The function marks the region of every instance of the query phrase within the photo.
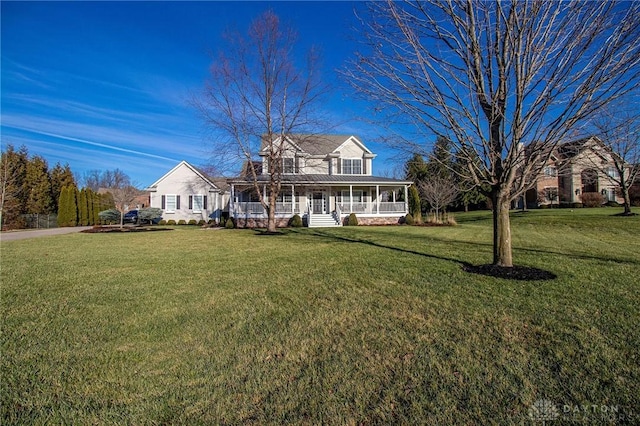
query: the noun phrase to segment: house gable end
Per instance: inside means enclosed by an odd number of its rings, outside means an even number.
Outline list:
[[[163,183],[170,182],[174,175],[186,172],[194,175],[206,185],[210,186],[215,190],[220,190],[220,188],[196,168],[187,162],[183,160],[168,172],[151,185],[145,189],[151,191],[156,191],[158,187],[162,185]]]

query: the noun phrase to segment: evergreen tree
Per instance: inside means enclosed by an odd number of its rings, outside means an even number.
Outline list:
[[[422,223],[422,210],[421,206],[420,197],[417,189],[415,184],[409,187],[408,193],[408,197],[409,211],[413,218],[416,223]]]
[[[100,223],[100,219],[98,214],[101,210],[101,196],[97,193],[93,191],[92,192],[92,206],[93,215],[92,213],[93,220],[93,224],[95,225],[99,225]]]
[[[59,207],[58,214],[58,226],[65,227],[76,226],[78,221],[77,208],[76,188],[71,186],[66,186],[62,188],[58,206]]]
[[[60,192],[58,203],[57,223],[59,227],[63,227],[67,226],[67,222],[68,220],[67,216],[68,194],[67,187],[63,187]]]
[[[72,171],[67,163],[64,167],[58,162],[51,171],[50,174],[52,196],[53,200],[59,200],[62,189],[66,186],[76,187],[76,183]],[[53,205],[53,211],[59,211],[59,205]]]
[[[405,175],[407,180],[411,180],[417,185],[425,179],[427,175],[427,164],[425,161],[423,156],[417,153],[413,153],[415,154],[406,162],[405,167]]]
[[[26,206],[26,212],[30,214],[48,214],[53,212],[54,202],[53,202],[50,177],[46,160],[39,156],[35,156],[27,163],[26,172],[25,186],[28,196]]]
[[[442,136],[438,136],[427,165],[427,177],[434,177],[436,176],[445,179],[454,179],[454,165],[452,149],[452,142],[448,139]]]
[[[87,195],[86,189],[83,188],[82,190],[77,190],[76,193],[77,197],[78,215],[78,224],[82,226],[87,226],[89,222],[88,208]]]
[[[25,213],[25,208],[28,195],[25,185],[28,160],[28,153],[27,148],[23,146],[17,152],[10,143],[0,157],[0,219],[2,228],[20,228],[24,226],[24,220],[21,215]]]
[[[68,208],[69,226],[78,226],[78,205],[77,194],[77,190],[74,185],[73,187],[69,187],[69,199]]]
[[[94,225],[96,224],[95,220],[94,211],[94,204],[95,200],[94,193],[90,188],[85,188],[86,194],[87,203],[87,207],[88,225]]]

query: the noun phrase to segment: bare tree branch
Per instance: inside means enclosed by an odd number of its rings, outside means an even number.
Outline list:
[[[408,119],[426,137],[436,135],[446,137],[453,141],[459,156],[467,155],[469,180],[486,189],[494,207],[494,265],[513,266],[508,206],[512,199],[526,191],[540,173],[556,145],[566,137],[581,133],[594,113],[637,89],[640,76],[640,3],[566,1],[483,1],[459,0],[397,1],[370,2],[368,13],[361,17],[363,49],[343,72],[347,79],[360,93],[375,104],[375,110],[389,122],[401,113],[404,127]]]
[[[313,49],[307,53],[304,64],[300,66],[295,62],[294,51],[297,36],[292,29],[282,25],[278,17],[269,10],[253,22],[246,37],[238,33],[227,35],[227,46],[214,61],[204,94],[199,98],[194,99],[194,103],[201,113],[208,127],[212,130],[211,138],[215,153],[219,159],[244,164],[245,177],[252,181],[255,193],[268,213],[268,231],[275,231],[275,211],[276,201],[281,189],[283,162],[287,145],[284,138],[295,133],[311,133],[317,125],[313,107],[327,90],[320,80],[318,72],[319,57]],[[268,177],[266,182],[268,193],[263,195],[259,178],[260,172]],[[254,161],[259,156],[264,157],[266,166],[261,170],[256,169]]]

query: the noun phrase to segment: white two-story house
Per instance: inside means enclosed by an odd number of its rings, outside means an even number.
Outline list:
[[[356,136],[344,135],[290,135],[284,142],[282,186],[276,209],[279,226],[285,226],[294,214],[299,214],[307,226],[341,226],[350,213],[355,213],[360,224],[398,224],[407,213],[407,191],[411,181],[374,176],[372,172],[375,155]],[[266,211],[259,202],[252,179],[243,176],[227,180],[230,187],[229,215],[234,218],[237,227],[266,227]],[[261,163],[259,168],[258,182],[266,182],[261,187],[266,199],[269,166],[266,151],[260,151]]]

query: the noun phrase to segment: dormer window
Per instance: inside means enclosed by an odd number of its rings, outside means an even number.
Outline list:
[[[286,158],[281,158],[279,164],[280,164],[279,171],[274,167],[272,162],[270,160],[270,165],[269,170],[272,172],[276,172],[284,174],[291,174],[298,173],[296,159],[288,157],[284,157]]]
[[[284,174],[293,174],[295,171],[294,165],[295,166],[294,158],[284,158],[282,159],[283,163],[283,169],[282,169]]]
[[[362,159],[342,159],[342,175],[351,175],[362,174]]]

